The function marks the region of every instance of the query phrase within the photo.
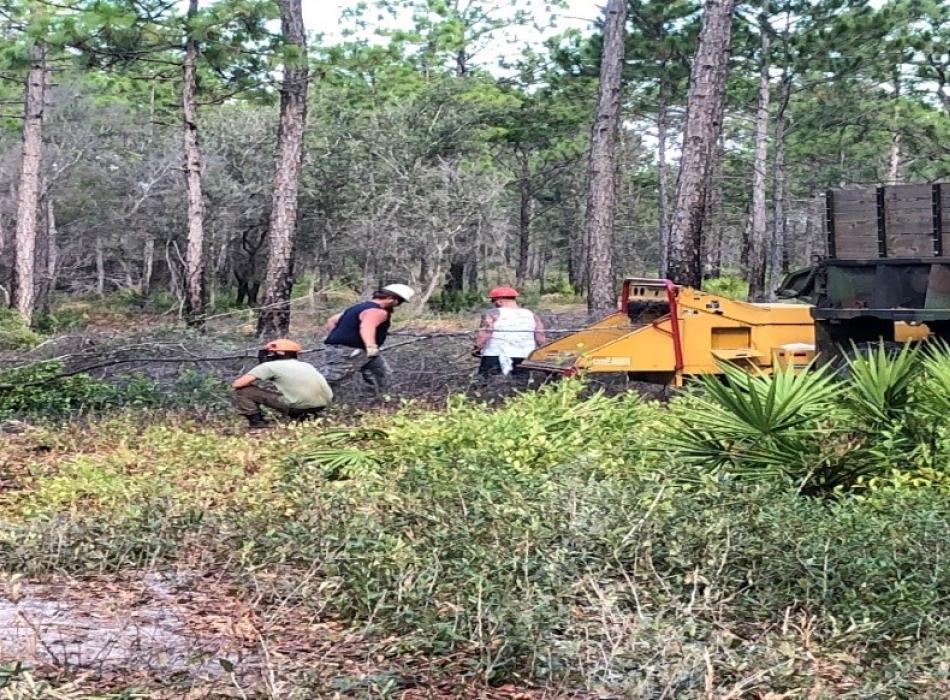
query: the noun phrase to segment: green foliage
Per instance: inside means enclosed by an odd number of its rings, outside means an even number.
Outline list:
[[[35,321],[35,326],[38,331],[45,334],[54,334],[82,327],[88,322],[88,316],[80,310],[74,309],[66,308],[64,309],[59,309],[51,313],[38,315]]]
[[[921,345],[906,344],[896,353],[890,353],[883,342],[864,352],[855,350],[854,358],[848,358],[849,390],[845,396],[851,410],[857,418],[866,420],[872,423],[889,421],[909,410],[913,394],[914,381],[921,369]]]
[[[719,295],[734,299],[745,301],[748,297],[749,286],[747,281],[739,275],[731,274],[727,274],[716,278],[712,278],[704,280],[702,285],[702,289],[710,293]]]
[[[723,376],[709,375],[699,378],[702,391],[673,413],[678,418],[672,426],[670,440],[685,460],[699,465],[701,472],[753,480],[773,481],[778,477],[788,478],[804,486],[813,479],[819,479],[824,486],[834,486],[837,482],[834,475],[814,473],[821,465],[822,421],[828,419],[834,406],[833,398],[840,390],[826,370],[819,370],[797,374],[791,369],[781,370],[770,376],[751,374],[734,365],[723,364]]]
[[[428,306],[433,310],[437,312],[452,313],[457,313],[463,311],[468,311],[479,308],[485,304],[485,298],[484,294],[477,292],[454,290],[442,290],[441,292],[430,299]]]
[[[923,483],[942,483],[948,444],[944,408],[950,400],[948,347],[937,343],[925,348],[908,344],[895,353],[883,344],[853,350],[846,377],[834,376],[827,367],[796,375],[785,369],[770,376],[751,376],[735,366],[723,366],[724,377],[701,377],[699,393],[674,403],[669,439],[679,456],[697,467],[687,477],[701,481],[710,478],[772,481],[777,477],[786,478],[806,492],[825,492],[842,488],[863,488],[878,478],[892,479],[896,470],[923,476]]]
[[[115,399],[118,391],[110,385],[93,379],[86,374],[77,374],[53,381],[49,381],[64,371],[62,362],[51,361],[0,372],[0,385],[9,385],[13,388],[0,389],[0,416],[18,414],[62,415],[70,412],[104,407]]]
[[[838,379],[827,372],[745,379],[727,368],[723,383],[704,385],[667,405],[645,402],[633,394],[606,397],[573,380],[514,397],[496,410],[459,397],[437,412],[413,406],[331,430],[297,426],[276,430],[265,440],[220,431],[217,425],[135,412],[102,421],[31,431],[14,445],[13,463],[24,465],[24,484],[0,500],[0,566],[36,575],[45,571],[106,572],[165,562],[201,561],[252,585],[260,605],[294,606],[293,615],[303,621],[332,617],[382,641],[388,655],[464,658],[464,672],[497,683],[578,684],[615,695],[650,698],[668,688],[685,697],[702,692],[707,663],[739,673],[767,667],[772,692],[792,692],[813,680],[815,659],[857,655],[855,672],[863,690],[888,686],[910,672],[935,683],[923,668],[946,627],[948,510],[949,479],[908,464],[859,482],[854,497],[804,498],[785,472],[763,479],[757,453],[799,442],[813,452],[794,457],[801,466],[827,441],[826,457],[848,441],[881,440],[877,432],[860,435]],[[669,439],[686,422],[706,441],[718,430],[733,436],[734,451],[710,452],[709,468],[742,478],[698,481],[681,476],[701,469],[701,457]],[[688,674],[649,670],[659,655],[665,668],[693,668]],[[351,679],[339,687],[364,687],[371,679]],[[826,424],[809,444],[805,431]],[[35,444],[56,458],[36,457]]]
[[[65,369],[61,362],[49,361],[0,372],[0,385],[10,385],[8,389],[0,388],[0,418],[11,416],[53,418],[81,412],[112,410],[124,407],[198,410],[204,413],[224,410],[230,406],[230,393],[225,384],[215,377],[192,369],[184,369],[175,380],[168,385],[160,386],[152,379],[140,373],[127,374],[108,381],[96,380],[84,372],[59,378]]]
[[[0,352],[28,349],[42,341],[42,336],[28,328],[17,312],[0,307]]]

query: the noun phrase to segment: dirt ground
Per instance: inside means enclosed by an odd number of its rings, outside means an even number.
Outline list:
[[[278,606],[260,604],[232,583],[200,571],[126,572],[120,577],[21,579],[14,573],[0,574],[0,690],[26,668],[33,678],[72,683],[70,698],[122,691],[126,697],[170,698],[265,697],[358,697],[523,699],[574,696],[509,685],[495,689],[477,681],[465,681],[464,656],[433,659],[400,656],[388,642],[326,620],[314,621]],[[164,316],[139,317],[120,314],[102,314],[91,318],[88,326],[53,337],[27,353],[0,359],[0,370],[50,359],[62,360],[66,372],[85,371],[97,379],[120,383],[131,374],[143,375],[170,388],[187,368],[220,381],[221,396],[229,396],[227,382],[256,364],[256,343],[249,314],[237,314],[210,321],[204,333],[191,332]],[[396,324],[385,353],[395,372],[387,397],[368,397],[358,378],[335,387],[335,413],[343,421],[350,411],[397,410],[405,400],[440,407],[448,396],[461,392],[489,401],[526,388],[503,379],[473,384],[478,360],[470,355],[477,314],[410,320]],[[298,315],[291,335],[312,352],[303,357],[319,365],[318,349],[322,334],[314,319],[328,316],[326,309]],[[587,321],[584,313],[569,309],[543,315],[554,336]],[[10,420],[0,427],[0,442],[29,426]]]
[[[219,578],[188,571],[133,573],[120,577],[73,579],[61,577],[40,584],[8,580],[0,596],[0,662],[16,661],[37,678],[68,680],[78,693],[69,697],[91,697],[93,693],[125,691],[127,697],[156,699],[334,697],[395,697],[411,700],[426,698],[484,698],[488,700],[580,697],[509,685],[494,688],[462,679],[461,657],[434,660],[393,656],[385,639],[369,642],[361,633],[332,622],[311,622],[295,612],[270,607],[266,612]],[[5,683],[0,673],[0,690]]]
[[[49,359],[60,359],[68,372],[86,371],[95,378],[116,381],[134,373],[145,375],[163,385],[170,385],[187,369],[220,379],[223,385],[255,364],[258,343],[254,337],[254,320],[251,312],[233,312],[209,320],[203,334],[185,328],[166,315],[95,314],[85,327],[53,337],[28,352],[0,360],[0,370]],[[479,321],[479,310],[449,316],[404,319],[397,316],[383,354],[395,372],[385,400],[369,395],[358,378],[334,387],[337,404],[375,409],[408,399],[439,406],[449,396],[463,391],[488,400],[522,388],[507,381],[475,382],[479,360],[471,355],[474,333]],[[334,310],[297,303],[290,335],[307,349],[302,358],[319,366],[323,321]],[[588,324],[589,316],[581,307],[563,306],[538,311],[554,339]],[[544,378],[536,376],[534,387]]]

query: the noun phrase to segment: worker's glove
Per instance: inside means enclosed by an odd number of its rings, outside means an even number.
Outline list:
[[[366,349],[366,353],[367,357],[372,358],[378,357],[380,353],[380,350],[378,346],[368,346]]]

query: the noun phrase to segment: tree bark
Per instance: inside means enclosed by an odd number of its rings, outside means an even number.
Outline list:
[[[786,113],[791,94],[791,78],[786,66],[783,70],[781,85],[780,103],[775,116],[773,143],[774,147],[772,176],[773,184],[772,200],[773,208],[772,232],[767,259],[767,284],[766,295],[769,300],[775,300],[775,289],[779,286],[784,266],[785,231],[786,223],[785,200],[785,157]]]
[[[699,287],[701,283],[702,269],[702,244],[706,199],[709,193],[711,156],[722,132],[725,92],[732,28],[732,17],[738,0],[706,0],[702,27],[691,71],[680,169],[677,185],[675,207],[671,218],[670,237],[669,277],[679,284]]]
[[[667,87],[665,81],[660,86],[657,109],[657,136],[658,140],[657,153],[658,197],[658,228],[659,250],[659,277],[664,279],[667,275],[669,259],[669,192],[666,153],[668,125]]]
[[[528,158],[527,152],[521,152],[521,170],[519,182],[519,193],[520,197],[519,208],[519,221],[518,254],[516,270],[516,286],[520,287],[524,285],[527,275],[528,260],[530,244],[530,231],[532,202]]]
[[[205,304],[203,206],[202,183],[202,163],[199,142],[199,130],[197,110],[197,64],[199,52],[198,42],[190,25],[185,47],[185,58],[183,66],[183,85],[182,89],[184,168],[187,197],[187,219],[188,225],[184,277],[184,311],[186,323],[194,328],[203,326],[202,316]],[[191,23],[198,12],[198,0],[189,0],[188,18]]]
[[[35,272],[35,256],[43,149],[43,127],[47,82],[46,51],[43,43],[35,42],[30,50],[31,65],[26,78],[25,113],[22,154],[18,193],[17,222],[14,241],[15,255],[13,287],[13,304],[26,323],[32,325],[34,318],[36,289]]]
[[[303,21],[301,0],[279,0],[283,35],[286,41],[296,49],[297,54],[294,59],[285,61],[281,99],[280,120],[269,236],[270,248],[264,283],[264,303],[258,319],[258,335],[263,338],[287,335],[290,324],[290,303],[293,281],[293,262],[296,237],[299,181],[303,158],[303,145],[307,114],[307,97],[309,78],[306,35]]]
[[[720,137],[713,152],[710,165],[710,188],[706,201],[706,210],[704,214],[704,221],[707,235],[703,236],[704,253],[703,268],[703,279],[716,278],[721,275],[722,248],[722,230],[723,190],[722,183],[723,163],[725,155],[724,144]]]
[[[465,269],[466,285],[467,292],[475,293],[478,291],[479,269],[479,264],[480,256],[477,244],[473,249],[466,263]]]
[[[154,266],[154,237],[149,234],[144,243],[141,278],[139,294],[143,297],[148,297],[150,293]]]
[[[606,11],[597,113],[592,130],[588,172],[589,176],[585,231],[587,246],[588,307],[590,311],[605,311],[615,308],[613,269],[613,231],[617,201],[617,178],[616,155],[620,118],[621,96],[621,76],[624,58],[627,0],[609,0]]]
[[[99,296],[103,295],[105,291],[105,270],[104,251],[101,238],[97,237],[95,241],[96,280],[97,279],[96,289]]]
[[[767,212],[766,207],[768,131],[770,94],[769,27],[764,16],[760,21],[760,46],[761,56],[757,106],[755,122],[755,140],[753,164],[751,222],[749,238],[749,261],[747,279],[749,286],[749,297],[751,301],[764,301],[766,297]]]
[[[48,191],[44,188],[38,208],[38,233],[35,254],[35,267],[37,275],[35,308],[41,315],[48,315],[51,311],[51,296],[55,288],[58,270],[58,252],[57,231],[54,211],[52,201]]]
[[[901,85],[900,75],[898,71],[894,78],[894,104],[892,124],[891,144],[888,169],[887,182],[891,184],[899,184],[901,180],[900,174],[901,162],[902,140],[900,128],[900,107]]]

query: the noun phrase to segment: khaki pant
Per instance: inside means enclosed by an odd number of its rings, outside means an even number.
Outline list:
[[[335,384],[349,378],[359,372],[369,389],[378,394],[387,388],[392,371],[385,359],[381,355],[371,358],[367,357],[365,350],[339,345],[331,345],[323,344],[315,362],[317,368],[330,384]]]
[[[324,409],[320,408],[301,409],[289,406],[279,392],[252,385],[236,390],[234,402],[239,414],[246,416],[254,415],[260,412],[261,407],[265,406],[292,418],[303,420],[307,417],[319,414]]]

